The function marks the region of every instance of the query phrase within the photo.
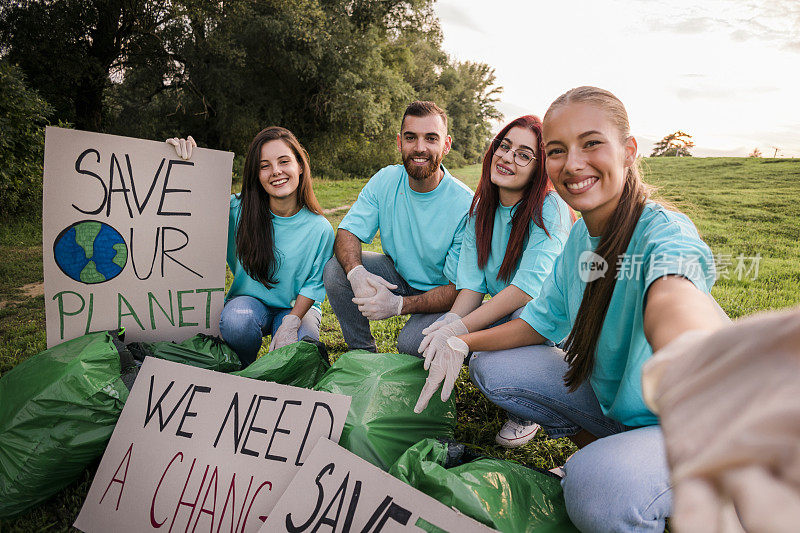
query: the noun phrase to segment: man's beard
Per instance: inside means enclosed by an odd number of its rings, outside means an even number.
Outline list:
[[[426,154],[429,158],[428,163],[424,166],[421,167],[416,165],[412,162],[413,157],[418,157],[422,154],[410,154],[407,156],[403,154],[403,163],[407,172],[411,178],[420,181],[425,180],[435,175],[438,170],[443,158],[443,154]]]

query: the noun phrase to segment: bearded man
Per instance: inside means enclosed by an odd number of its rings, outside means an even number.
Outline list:
[[[349,349],[361,349],[376,352],[377,347],[369,326],[369,320],[380,320],[399,315],[411,315],[397,338],[398,352],[420,356],[418,349],[423,337],[422,331],[451,308],[457,294],[455,285],[457,266],[467,214],[473,195],[472,191],[448,172],[440,162],[451,148],[451,139],[447,132],[447,115],[433,102],[417,101],[410,104],[405,111],[396,142],[404,164],[384,167],[370,179],[339,226],[334,246],[335,256],[325,266],[323,278],[328,298],[340,324]],[[370,243],[379,229],[383,253],[362,252],[362,243]]]

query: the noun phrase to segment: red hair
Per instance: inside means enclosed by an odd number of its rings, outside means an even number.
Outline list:
[[[550,233],[544,224],[542,214],[544,198],[554,188],[546,173],[544,145],[542,131],[542,122],[537,116],[525,115],[510,122],[498,132],[490,144],[483,159],[481,176],[469,212],[470,217],[475,216],[475,226],[478,261],[478,266],[482,269],[486,266],[490,254],[495,212],[499,203],[499,187],[490,181],[492,160],[497,147],[511,129],[515,127],[526,128],[534,133],[537,149],[535,166],[512,218],[512,227],[504,258],[496,278],[508,282],[512,277],[518,265],[529,230],[530,219],[550,237]],[[570,211],[574,223],[576,216]]]

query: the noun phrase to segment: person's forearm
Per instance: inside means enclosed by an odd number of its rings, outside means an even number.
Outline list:
[[[470,351],[494,351],[544,343],[547,339],[541,335],[526,322],[520,319],[516,319],[495,327],[474,332],[459,336],[469,347]]]
[[[404,297],[401,314],[428,313],[446,312],[450,310],[457,296],[457,291],[454,284],[450,283],[447,285],[436,287],[422,294]]]
[[[297,316],[302,319],[308,311],[314,304],[314,300],[301,295],[298,295],[295,301],[296,302],[289,313]]]
[[[509,285],[488,301],[463,318],[463,323],[469,331],[477,331],[483,329],[515,311],[529,302],[532,299],[529,295],[514,285]]]
[[[362,264],[361,260],[362,244],[360,240],[355,235],[348,231],[343,229],[338,228],[334,244],[334,253],[345,273],[347,273],[357,266]]]
[[[704,330],[713,331],[722,327],[725,323],[708,295],[698,289],[688,279],[678,276],[667,276],[659,279],[652,283],[648,291],[644,317],[644,329],[645,335],[654,352],[665,346],[686,331],[695,330]]]
[[[476,309],[480,307],[483,300],[484,294],[467,289],[460,289],[456,298],[450,311],[462,317],[466,317]]]

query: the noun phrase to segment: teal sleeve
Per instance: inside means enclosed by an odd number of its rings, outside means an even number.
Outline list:
[[[653,282],[666,275],[678,275],[684,277],[690,281],[700,290],[707,293],[711,290],[715,280],[715,266],[711,250],[699,236],[688,218],[686,222],[673,221],[659,226],[648,238],[648,243],[642,267],[645,277],[644,295]]]
[[[538,296],[530,301],[525,307],[520,317],[542,336],[557,344],[561,342],[569,335],[571,328],[571,323],[568,313],[566,297],[562,287],[564,280],[564,256],[560,255],[556,260],[553,270],[543,283]]]
[[[562,251],[570,230],[572,222],[567,205],[562,201],[555,200],[553,194],[547,196],[543,205],[542,220],[549,233],[532,222],[530,224],[528,241],[515,274],[511,283],[533,298],[538,295],[543,283],[552,270],[556,259]]]
[[[458,260],[456,289],[466,289],[486,294],[488,291],[484,273],[478,266],[477,249],[475,231],[475,216],[468,218],[463,236],[462,244]]]
[[[443,273],[444,275],[451,283],[456,284],[457,280],[457,272],[460,253],[464,236],[467,218],[467,214],[466,211],[460,221],[454,236],[453,241],[447,253]]]
[[[226,261],[228,266],[235,275],[235,268],[237,263],[235,237],[236,231],[238,224],[238,217],[240,210],[240,202],[235,195],[232,195],[230,201],[227,248],[226,255]]]
[[[381,170],[370,179],[358,195],[357,199],[337,228],[347,230],[364,243],[371,243],[379,229],[380,211],[379,198],[378,194],[384,170]]]
[[[323,282],[323,269],[328,260],[332,257],[333,253],[334,233],[332,228],[326,219],[324,234],[320,240],[313,263],[311,274],[300,289],[299,294],[317,302],[322,302],[326,294]]]

